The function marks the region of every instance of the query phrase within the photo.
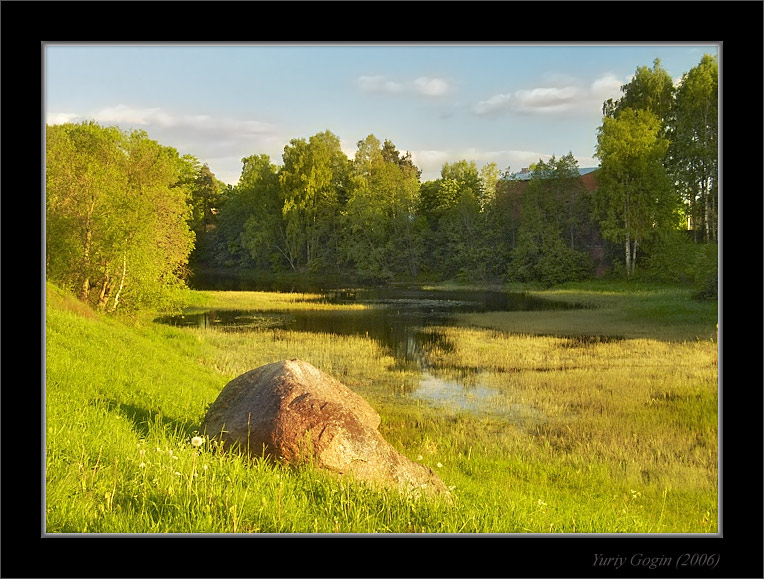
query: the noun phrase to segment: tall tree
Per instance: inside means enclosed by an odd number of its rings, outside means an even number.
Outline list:
[[[671,145],[669,149],[670,171],[682,193],[695,229],[699,231],[705,241],[715,241],[718,234],[718,63],[715,57],[705,54],[699,64],[684,75],[677,91],[674,112],[675,121],[670,132]]]
[[[500,174],[499,170],[496,163],[492,162],[482,166],[480,170],[481,190],[480,200],[481,212],[494,202],[496,195]]]
[[[284,162],[279,175],[280,190],[283,198],[282,212],[285,220],[287,245],[290,254],[296,256],[296,263],[313,271],[340,270],[339,240],[341,211],[346,199],[349,161],[341,148],[339,138],[328,130],[313,136],[309,140],[293,139],[285,148],[282,156]]]
[[[345,210],[345,233],[344,246],[348,257],[363,276],[378,279],[391,279],[396,275],[417,276],[419,265],[418,241],[414,225],[414,211],[419,188],[418,170],[407,157],[401,157],[394,144],[387,139],[383,147],[373,134],[358,142],[358,148],[353,162],[350,193]]]
[[[104,268],[102,261],[102,244],[116,244],[122,233],[120,229],[124,222],[113,217],[115,207],[127,185],[124,167],[124,154],[120,146],[123,137],[115,127],[102,128],[93,121],[80,124],[50,125],[46,129],[46,259],[49,276],[64,284],[74,286],[83,302],[89,298],[93,284]]]
[[[287,264],[292,270],[296,269],[295,257],[289,253],[285,240],[285,232],[278,178],[278,169],[270,160],[270,156],[262,154],[242,158],[243,166],[239,181],[228,193],[222,205],[219,217],[218,234],[224,251],[244,266],[254,266],[265,269],[278,269]]]
[[[197,233],[207,232],[211,223],[213,223],[221,192],[218,181],[206,162],[199,170],[195,180],[192,192],[193,220],[193,228]]]
[[[621,86],[622,98],[616,101],[608,100],[603,106],[603,113],[607,116],[612,117],[616,116],[625,109],[644,110],[651,112],[657,116],[661,123],[662,130],[666,130],[670,123],[673,107],[674,90],[673,81],[668,73],[662,66],[660,59],[655,58],[652,69],[645,66],[638,67],[630,82]]]
[[[422,185],[420,195],[420,213],[427,224],[424,242],[431,271],[445,277],[457,275],[470,278],[487,276],[483,222],[480,201],[483,196],[483,186],[475,161],[460,160],[452,163],[446,163],[442,166],[440,179]]]
[[[615,118],[605,116],[598,130],[598,140],[595,154],[601,162],[596,200],[603,236],[611,241],[623,243],[626,275],[630,276],[634,272],[639,244],[667,227],[673,227],[677,201],[663,164],[669,142],[662,135],[662,125],[660,119],[650,111],[625,108]]]

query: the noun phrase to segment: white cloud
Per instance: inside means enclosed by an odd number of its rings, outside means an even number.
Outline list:
[[[413,83],[417,92],[429,96],[440,96],[446,94],[450,89],[448,82],[441,78],[431,77],[419,77]]]
[[[446,95],[451,90],[451,86],[449,82],[443,78],[435,77],[422,76],[412,81],[402,81],[390,79],[381,75],[371,75],[367,76],[361,76],[357,79],[357,83],[360,89],[365,92],[386,93],[391,94],[412,93],[435,97]]]
[[[427,178],[432,179],[437,178],[440,172],[442,165],[446,162],[457,159],[451,157],[450,151],[434,150],[416,150],[410,151],[412,160],[417,167],[422,171],[422,178],[426,179],[426,175],[436,174],[436,176]]]
[[[362,76],[358,78],[358,84],[361,89],[366,92],[378,92],[397,93],[402,92],[403,88],[402,84],[394,81],[388,80],[384,77],[379,75],[373,76]]]
[[[567,76],[557,80],[565,80],[567,84],[560,86],[545,86],[528,89],[521,89],[505,93],[498,93],[476,103],[472,108],[474,114],[481,116],[505,113],[553,115],[560,114],[583,113],[587,111],[599,111],[603,102],[609,98],[619,98],[622,82],[612,74],[606,74],[591,82],[588,86]]]
[[[74,113],[47,113],[46,116],[46,123],[52,125],[63,124],[76,121],[80,118],[78,114]]]
[[[570,86],[560,88],[550,87],[537,88],[529,90],[519,90],[515,93],[518,103],[517,107],[519,111],[528,112],[558,112],[570,110],[575,105],[576,101],[581,95],[579,89]]]
[[[473,109],[474,113],[480,115],[487,115],[493,113],[500,112],[504,110],[511,110],[513,103],[513,96],[510,94],[496,94],[483,101],[478,102]]]
[[[138,108],[118,103],[118,105],[104,108],[86,114],[47,112],[47,122],[55,124],[77,120],[91,119],[103,125],[114,124],[125,130],[138,127],[148,129],[163,129],[186,134],[190,136],[197,133],[234,139],[241,137],[272,134],[276,127],[268,122],[221,117],[213,117],[203,114],[183,114],[167,112],[159,107]]]
[[[591,87],[591,93],[597,96],[601,96],[605,98],[611,98],[615,95],[617,96],[620,92],[620,88],[622,83],[615,75],[607,74],[592,82]]]

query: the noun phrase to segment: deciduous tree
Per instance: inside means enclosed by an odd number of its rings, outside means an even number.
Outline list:
[[[102,127],[93,122],[46,127],[46,270],[49,278],[77,290],[80,298],[112,311],[123,305],[131,307],[167,305],[175,290],[184,287],[185,266],[194,241],[193,233],[189,229],[189,190],[180,183],[189,170],[189,160],[181,158],[175,150],[158,144],[141,131],[125,133],[114,127]]]
[[[718,59],[706,54],[697,66],[684,75],[677,91],[674,112],[674,122],[669,135],[671,142],[669,153],[671,174],[680,190],[687,205],[687,211],[696,229],[705,241],[716,241],[718,232]]]
[[[284,163],[278,176],[283,203],[282,209],[286,230],[286,241],[289,253],[295,257],[295,263],[312,271],[339,270],[340,262],[339,250],[340,216],[347,194],[349,161],[341,148],[339,138],[328,130],[313,136],[307,141],[293,138],[285,148],[282,156]]]
[[[660,119],[650,111],[626,108],[620,111],[616,117],[603,117],[603,124],[599,127],[596,155],[601,161],[599,176],[600,185],[595,196],[603,237],[623,244],[626,276],[633,274],[639,245],[657,232],[674,226],[674,217],[677,206],[677,198],[672,188],[663,164],[669,143],[662,135],[662,125]]]

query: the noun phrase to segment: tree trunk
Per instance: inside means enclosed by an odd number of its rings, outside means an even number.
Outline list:
[[[628,232],[627,231],[625,242],[625,264],[626,276],[629,277],[631,273],[631,252],[630,241]]]
[[[632,248],[631,270],[631,274],[633,274],[635,270],[636,261],[636,257],[638,241],[634,240]]]
[[[80,291],[80,301],[87,301],[90,291],[90,281],[89,277],[90,261],[90,252],[92,241],[92,217],[95,206],[95,199],[91,199],[91,204],[86,213],[84,245],[83,250],[83,265],[84,277]]]
[[[126,275],[126,255],[127,254],[123,253],[123,264],[122,273],[118,290],[114,298],[114,300],[110,309],[110,312],[114,312],[117,309],[121,293],[123,288]]]
[[[90,217],[89,214],[86,223],[85,238],[83,252],[83,260],[84,278],[81,286],[80,295],[80,301],[87,301],[90,291],[89,267],[90,265],[90,250],[92,239],[92,234],[90,222]]]
[[[103,311],[106,307],[108,300],[110,291],[109,291],[109,286],[110,278],[107,271],[104,277],[99,296],[98,304],[98,309]]]

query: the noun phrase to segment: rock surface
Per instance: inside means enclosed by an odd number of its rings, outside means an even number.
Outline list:
[[[202,426],[207,435],[222,442],[225,447],[235,446],[252,455],[268,455],[290,464],[312,463],[316,467],[344,475],[349,474],[359,480],[410,490],[448,494],[444,484],[432,470],[409,459],[395,450],[378,432],[381,417],[365,400],[334,378],[304,361],[293,359],[265,365],[245,373],[228,383],[208,410]]]

